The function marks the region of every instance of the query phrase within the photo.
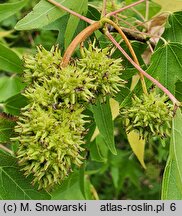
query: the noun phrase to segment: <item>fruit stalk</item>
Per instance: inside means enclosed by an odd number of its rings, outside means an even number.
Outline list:
[[[138,65],[139,65],[139,62],[132,46],[130,42],[120,27],[115,23],[111,20],[107,18],[102,18],[102,20],[100,20],[104,23],[107,23],[111,25],[116,29],[123,39],[128,47],[131,54],[135,63]],[[148,94],[144,78],[143,74],[139,71],[140,79],[142,84],[143,92],[146,94]]]
[[[68,64],[71,57],[77,46],[81,43],[95,31],[102,27],[102,25],[100,21],[99,21],[92,23],[92,24],[79,33],[70,44],[66,50],[63,57],[61,65],[62,67],[66,67]]]

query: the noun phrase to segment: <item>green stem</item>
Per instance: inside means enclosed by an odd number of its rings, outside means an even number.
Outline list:
[[[111,25],[116,29],[123,39],[128,47],[135,63],[139,65],[139,62],[132,46],[130,42],[120,27],[115,23],[111,20],[107,18],[103,18],[102,17],[101,22],[110,24]],[[144,78],[143,74],[139,72],[141,82],[143,90],[144,93],[147,94],[148,94],[147,89]]]

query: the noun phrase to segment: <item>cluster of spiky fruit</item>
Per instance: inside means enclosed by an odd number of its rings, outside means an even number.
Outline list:
[[[137,131],[139,134],[140,138],[147,139],[152,136],[159,136],[163,138],[170,134],[171,122],[173,115],[173,110],[172,105],[167,102],[167,96],[163,95],[162,97],[161,95],[156,93],[156,90],[152,90],[148,95],[144,94],[140,97],[140,98],[135,95],[133,99],[132,100],[132,106],[125,108],[121,113],[125,120],[126,128],[127,126],[126,130],[128,133],[133,130]]]
[[[77,64],[87,75],[90,79],[93,79],[94,85],[91,91],[93,95],[100,95],[105,96],[109,94],[109,95],[113,95],[119,91],[118,87],[122,86],[126,82],[120,78],[122,67],[121,63],[121,59],[113,59],[108,57],[108,48],[102,49],[102,50],[94,46],[94,44],[90,45],[88,49],[84,48],[82,53],[83,57],[83,58],[78,60]]]
[[[85,149],[81,146],[84,144],[83,136],[85,132],[84,126],[85,122],[83,112],[85,102],[92,101],[101,94],[104,98],[108,94],[112,95],[119,90],[118,87],[124,84],[123,80],[119,77],[122,68],[119,60],[115,60],[107,57],[107,52],[93,47],[84,51],[85,55],[83,59],[78,60],[73,64],[63,68],[60,67],[61,58],[58,47],[53,47],[49,52],[40,46],[35,56],[31,56],[25,57],[25,67],[24,80],[30,84],[23,93],[30,103],[22,109],[22,113],[15,129],[17,135],[16,139],[19,140],[20,145],[17,154],[19,160],[19,164],[22,166],[26,176],[33,174],[34,178],[33,183],[38,183],[39,189],[43,188],[47,189],[51,188],[56,184],[62,182],[72,169],[74,165],[81,166],[83,157],[81,152]]]

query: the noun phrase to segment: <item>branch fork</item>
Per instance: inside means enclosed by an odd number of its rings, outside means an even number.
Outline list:
[[[181,104],[169,90],[162,85],[162,84],[152,77],[140,67],[138,60],[131,44],[126,36],[119,26],[107,17],[113,16],[120,12],[132,7],[145,1],[146,1],[146,6],[148,9],[148,0],[140,0],[136,2],[126,6],[120,9],[113,12],[107,14],[106,11],[106,5],[107,1],[103,0],[102,19],[101,17],[100,21],[95,21],[81,15],[65,7],[57,2],[53,0],[46,0],[49,2],[53,4],[59,8],[66,11],[71,14],[90,24],[88,27],[86,27],[83,31],[78,34],[68,47],[64,54],[61,65],[62,67],[66,67],[67,66],[72,55],[78,45],[82,43],[86,39],[93,33],[97,30],[100,29],[104,29],[106,24],[110,24],[111,25],[116,29],[123,39],[128,47],[133,58],[132,60],[130,57],[125,51],[117,42],[113,37],[107,30],[102,32],[104,32],[104,33],[108,38],[122,53],[134,67],[138,70],[143,90],[144,93],[148,95],[147,90],[144,78],[145,77],[148,79],[164,92],[168,96],[175,106],[175,107],[179,107]],[[146,14],[147,18],[148,14]]]

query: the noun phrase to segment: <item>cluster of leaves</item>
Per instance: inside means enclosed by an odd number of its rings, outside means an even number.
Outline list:
[[[88,151],[88,157],[81,169],[75,169],[64,182],[49,193],[43,190],[38,191],[36,186],[31,186],[32,176],[25,178],[20,170],[15,157],[6,153],[3,148],[11,149],[12,152],[17,152],[18,142],[11,142],[10,137],[14,136],[13,128],[20,113],[21,108],[27,105],[27,100],[21,93],[27,84],[22,82],[23,76],[22,56],[26,53],[34,54],[36,45],[41,44],[48,50],[54,44],[58,43],[63,53],[76,35],[86,27],[86,23],[51,4],[47,0],[35,1],[22,0],[18,1],[9,0],[0,5],[0,110],[4,113],[0,115],[0,143],[3,147],[0,151],[0,199],[7,199],[134,199],[159,199],[162,188],[162,199],[182,199],[182,193],[181,187],[182,181],[182,160],[180,156],[182,140],[182,115],[179,108],[172,121],[171,138],[163,139],[156,137],[150,138],[147,144],[134,131],[126,135],[125,126],[121,118],[117,118],[119,108],[124,108],[131,105],[133,93],[139,97],[142,93],[141,84],[133,81],[136,70],[117,49],[116,50],[100,31],[95,31],[93,35],[100,48],[112,47],[112,58],[122,58],[125,71],[122,78],[129,81],[125,88],[121,87],[114,100],[110,98],[104,104],[98,101],[96,105],[89,105],[83,113],[88,116],[91,124],[85,125],[89,131],[85,138]],[[181,101],[182,97],[181,87],[182,83],[182,12],[178,11],[166,16],[161,13],[162,7],[153,1],[148,1],[147,11],[144,2],[124,11],[113,18],[121,27],[131,41],[140,63],[144,69],[166,87]],[[62,1],[58,0],[62,5],[94,20],[100,20],[102,1],[91,1],[83,0],[79,1],[71,0]],[[124,1],[108,1],[107,13],[113,11],[135,1]],[[113,28],[111,32],[128,54],[130,52]],[[137,157],[144,168],[148,167],[145,172],[138,162]],[[74,56],[79,58],[80,54],[77,49]],[[149,90],[152,82],[146,81]],[[163,176],[162,176],[166,160],[167,164]],[[159,39],[162,31],[162,39]],[[130,89],[131,83],[134,88]],[[149,46],[153,52],[149,51]],[[131,148],[136,156],[132,153]],[[163,182],[161,187],[162,178]]]

